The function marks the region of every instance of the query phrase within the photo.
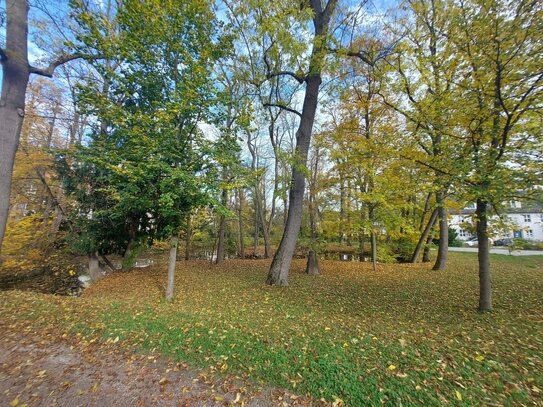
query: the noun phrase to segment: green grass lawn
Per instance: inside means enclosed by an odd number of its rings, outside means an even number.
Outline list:
[[[166,281],[166,265],[110,275],[87,290],[80,299],[17,292],[0,293],[0,323],[15,323],[26,321],[81,336],[83,341],[117,341],[119,346],[134,346],[143,351],[153,351],[222,374],[236,375],[329,401],[340,399],[350,406],[387,404],[394,405],[441,405],[448,402],[454,405],[494,404],[542,404],[543,372],[543,259],[492,255],[495,312],[477,314],[478,292],[477,256],[471,253],[451,253],[447,272],[431,271],[429,265],[381,265],[376,273],[368,263],[321,262],[323,276],[311,277],[303,273],[305,261],[294,261],[289,288],[272,288],[263,284],[269,263],[262,260],[231,260],[218,267],[205,262],[178,262],[176,301],[170,305],[163,301],[163,287]]]

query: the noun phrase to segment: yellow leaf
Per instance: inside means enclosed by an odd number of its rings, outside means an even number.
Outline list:
[[[113,341],[113,343],[115,343],[119,341],[119,337],[117,336]]]
[[[396,366],[392,364],[388,366],[388,370],[392,371],[396,369]]]
[[[421,389],[421,386],[419,385],[418,385],[414,388],[418,391],[422,390]]]
[[[329,327],[325,327],[324,330],[327,331],[331,330],[331,328]]]
[[[334,396],[335,399],[332,405],[333,407],[337,407],[344,406],[344,401],[340,398],[336,396]]]
[[[220,396],[215,396],[215,400],[218,401],[223,401],[224,399],[224,397]]]
[[[479,355],[475,357],[475,361],[476,360],[479,362],[481,362],[485,360],[484,356],[480,355]]]
[[[462,401],[462,397],[461,393],[457,390],[455,391],[456,397],[457,399],[461,401]]]
[[[10,406],[14,407],[18,405],[19,403],[19,401],[17,397],[16,399],[12,400],[10,404]]]

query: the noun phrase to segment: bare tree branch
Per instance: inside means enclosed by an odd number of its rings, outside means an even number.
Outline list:
[[[74,54],[66,55],[62,55],[57,58],[50,63],[47,68],[38,68],[30,65],[30,73],[31,73],[47,77],[52,77],[56,68],[59,66],[71,61],[78,59],[94,60],[104,58],[100,55],[88,55],[76,53]]]
[[[277,107],[283,109],[287,111],[295,114],[299,116],[300,117],[302,116],[301,113],[294,109],[292,109],[284,105],[279,104],[267,103],[262,104],[266,107]]]
[[[270,79],[274,77],[281,76],[287,75],[285,76],[290,76],[295,79],[301,84],[303,84],[305,80],[305,77],[300,76],[293,72],[289,71],[277,71],[279,72],[268,73],[266,77]]]

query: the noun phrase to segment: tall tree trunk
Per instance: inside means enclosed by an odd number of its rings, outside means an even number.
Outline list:
[[[51,198],[48,194],[45,199],[44,207],[43,222],[43,228],[45,231],[47,235],[50,230],[49,224],[50,218],[50,214],[52,209],[52,205]]]
[[[239,230],[239,254],[240,258],[245,259],[245,251],[244,232],[243,227],[244,229],[243,220],[243,188],[239,188],[238,192],[239,196],[238,218]]]
[[[191,243],[192,231],[191,218],[191,214],[189,213],[187,217],[186,233],[185,240],[185,252],[184,256],[185,260],[190,260],[191,256]]]
[[[434,226],[438,216],[438,208],[434,209],[426,226],[422,232],[415,249],[413,254],[411,258],[411,263],[417,263],[420,253],[424,247],[430,233]]]
[[[288,275],[301,225],[305,182],[305,171],[307,159],[318,102],[319,89],[322,81],[321,76],[323,57],[324,38],[327,34],[330,19],[338,0],[329,0],[324,7],[321,1],[310,0],[310,5],[314,13],[313,19],[315,30],[312,53],[309,66],[308,75],[305,79],[306,87],[299,127],[296,133],[296,143],[294,164],[292,168],[292,172],[287,220],[281,241],[273,259],[266,282],[271,285],[288,286]]]
[[[225,238],[226,220],[226,216],[223,214],[221,214],[220,219],[219,231],[216,262],[218,264],[224,261],[225,249]],[[222,189],[221,203],[225,209],[228,201],[228,193],[226,189]]]
[[[76,144],[81,145],[82,143],[82,139],[86,125],[87,125],[88,117],[86,116],[84,116],[83,120],[82,120],[80,125],[79,128],[77,140]]]
[[[377,262],[378,258],[377,247],[377,238],[375,228],[375,218],[374,213],[375,209],[373,204],[370,204],[368,211],[368,219],[370,223],[370,236],[371,250],[372,266],[374,271],[378,270],[377,269]],[[367,187],[373,189],[373,181],[372,185]]]
[[[288,194],[286,191],[286,183],[287,185],[286,181],[284,185],[285,190],[283,193],[283,227],[285,228],[287,223],[288,215],[288,198],[289,200]]]
[[[72,124],[70,128],[69,145],[69,147],[75,145],[76,141],[77,134],[79,129],[79,120],[80,116],[78,112],[74,110],[74,116]]]
[[[309,190],[309,215],[311,239],[311,247],[308,256],[306,267],[306,273],[312,275],[320,275],[320,266],[319,266],[317,253],[315,248],[317,244],[317,220],[316,193],[316,187],[318,170],[319,154],[318,145],[315,149],[314,165],[312,169],[312,175]]]
[[[55,234],[59,231],[63,218],[63,213],[58,203],[55,207],[55,214],[52,222],[51,229],[51,233]]]
[[[308,152],[317,105],[318,94],[321,81],[320,75],[312,75],[306,81],[306,91],[303,110],[299,128],[296,137],[296,151],[295,162],[292,168],[292,176],[289,197],[287,220],[282,238],[268,274],[267,283],[271,285],[275,285],[284,286],[288,285],[288,274],[295,249],[301,225],[304,193],[305,185],[305,176],[304,169],[306,165]]]
[[[270,214],[266,229],[268,236],[271,234],[276,208],[276,200],[279,188],[279,153],[278,148],[277,141],[275,137],[275,121],[277,120],[277,116],[274,116],[270,109],[270,118],[271,122],[269,128],[269,134],[274,154],[274,176],[272,197],[271,204]],[[268,247],[269,252],[267,257],[271,256],[271,251]]]
[[[46,142],[46,148],[50,149],[53,143],[54,131],[56,124],[56,122],[60,106],[58,102],[55,102],[53,110],[53,115],[50,124]]]
[[[128,232],[129,237],[129,241],[123,255],[123,260],[122,265],[123,269],[128,269],[134,267],[135,261],[134,250],[136,249],[137,243],[136,245],[137,232],[139,224],[137,219],[131,219]]]
[[[259,241],[259,232],[260,234],[259,227],[260,220],[259,211],[259,205],[255,200],[254,207],[255,205],[254,211],[255,209],[254,226],[254,237],[253,250],[253,254],[256,258],[258,249]]]
[[[166,299],[169,303],[173,300],[174,290],[174,283],[176,263],[178,243],[178,236],[176,235],[170,238],[169,262],[168,263],[168,278],[166,292]]]
[[[13,167],[20,136],[25,110],[25,95],[30,73],[30,67],[28,61],[27,39],[28,33],[28,13],[29,7],[27,1],[23,0],[6,2],[7,19],[6,32],[6,48],[1,50],[0,59],[3,68],[2,85],[2,90],[0,98],[0,254],[8,217]]]
[[[271,246],[270,242],[269,231],[266,223],[265,214],[263,210],[261,210],[260,213],[261,222],[264,241],[264,258],[268,258],[271,257]]]
[[[372,262],[372,266],[374,271],[378,270],[377,269],[377,260],[378,256],[377,251],[377,243],[376,234],[372,227],[370,239],[371,239],[371,244]]]
[[[358,243],[359,257],[359,261],[364,261],[365,257],[365,253],[364,249],[365,243],[365,229],[363,226],[365,223],[365,212],[364,208],[360,208],[356,207],[359,212],[360,218],[360,225],[358,228]]]
[[[427,263],[431,261],[430,256],[430,250],[431,244],[434,238],[435,230],[435,224],[437,222],[437,218],[435,222],[434,221],[434,226],[431,230],[426,241],[425,247],[424,248],[422,262]]]
[[[266,210],[265,185],[265,178],[263,178],[261,183],[259,182],[257,186],[257,194],[259,205],[259,218],[264,241],[264,258],[268,258],[271,257],[271,247],[269,233],[269,225],[266,219]]]
[[[492,302],[492,282],[489,257],[488,219],[487,218],[487,203],[479,198],[476,203],[476,231],[478,242],[478,254],[479,276],[480,289],[479,308],[480,312],[492,311],[493,307]]]
[[[421,217],[419,227],[419,231],[422,233],[425,227],[426,223],[426,217],[429,212],[430,208],[430,206],[431,198],[433,194],[431,192],[429,193],[428,193],[426,198],[425,203],[424,209]]]
[[[346,231],[345,241],[347,246],[351,246],[352,242],[351,241],[352,225],[351,218],[353,210],[352,205],[351,207],[352,202],[351,195],[351,183],[348,179],[346,182],[346,190],[344,198],[345,202],[344,201],[345,209],[345,218],[346,226],[344,223],[344,228]]]
[[[439,241],[438,252],[436,262],[433,267],[433,270],[445,270],[446,266],[448,251],[448,227],[447,210],[445,206],[445,194],[439,191],[436,195],[436,199],[438,207],[439,227]]]
[[[94,252],[88,255],[89,263],[89,275],[91,279],[92,282],[94,282],[101,278],[103,275],[102,270],[99,265],[99,257],[97,252]]]
[[[312,249],[310,249],[308,255],[308,257],[306,267],[306,273],[310,275],[320,275],[321,272],[316,251]]]
[[[345,189],[343,177],[343,172],[341,169],[339,172],[340,194],[340,204],[339,225],[338,242],[342,245],[344,240],[345,228],[345,211],[344,207],[345,201]]]

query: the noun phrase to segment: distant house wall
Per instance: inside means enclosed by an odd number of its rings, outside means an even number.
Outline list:
[[[512,225],[511,229],[504,233],[500,233],[491,237],[496,239],[503,238],[520,238],[532,241],[543,241],[543,211],[539,209],[521,208],[520,202],[512,202],[509,209],[506,212],[509,219]],[[476,237],[468,231],[462,224],[466,222],[473,223],[474,210],[472,206],[468,206],[459,213],[454,213],[450,214],[450,227],[457,232],[459,240],[465,241]],[[498,218],[496,215],[489,217],[489,223],[497,222]]]

